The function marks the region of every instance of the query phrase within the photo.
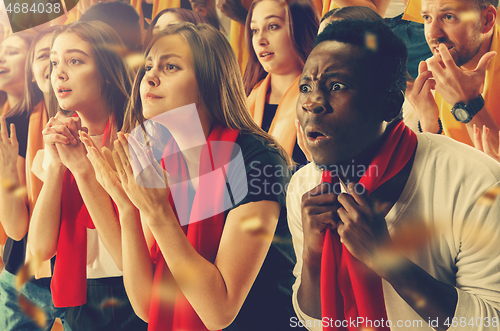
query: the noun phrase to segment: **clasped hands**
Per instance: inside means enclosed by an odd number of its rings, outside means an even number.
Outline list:
[[[349,194],[345,193],[338,195],[334,193],[329,183],[322,183],[303,195],[301,207],[304,238],[304,256],[309,261],[314,261],[319,264],[323,248],[325,232],[328,228],[338,233],[340,240],[354,257],[355,257],[381,276],[385,271],[385,266],[379,264],[382,260],[378,258],[385,249],[392,246],[392,242],[390,238],[384,216],[388,210],[377,211],[372,200],[366,194],[361,184],[348,183]]]

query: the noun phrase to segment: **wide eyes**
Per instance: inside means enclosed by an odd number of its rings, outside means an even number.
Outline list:
[[[306,84],[303,84],[299,86],[300,93],[307,93],[311,91],[312,90],[310,86]]]
[[[346,85],[345,85],[341,83],[335,82],[337,83],[333,83],[330,89],[332,91],[337,91],[342,90],[346,88]]]
[[[330,85],[328,90],[331,91],[338,91],[346,89],[347,87],[345,84],[337,82],[335,82]],[[300,93],[307,93],[312,91],[312,89],[310,85],[306,84],[303,84],[299,86]]]

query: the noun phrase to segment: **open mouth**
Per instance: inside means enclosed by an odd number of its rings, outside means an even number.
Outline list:
[[[73,90],[67,89],[59,89],[58,92],[59,93],[71,92]]]
[[[268,52],[264,52],[266,53],[262,53],[261,52],[260,57],[263,58],[270,56],[275,54],[274,53]]]
[[[10,70],[4,69],[0,69],[0,74],[8,73],[9,71]]]
[[[330,137],[318,131],[309,131],[306,135],[309,142],[313,143],[317,143],[324,140],[328,139]]]

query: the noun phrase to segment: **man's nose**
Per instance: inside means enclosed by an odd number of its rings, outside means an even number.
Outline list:
[[[326,100],[322,92],[320,91],[316,91],[311,93],[302,107],[304,111],[310,112],[314,114],[319,114],[325,111],[326,109],[325,104],[325,100]]]
[[[431,22],[425,24],[425,31],[427,38],[429,44],[435,44],[439,42],[439,41],[445,34],[441,23],[440,20],[433,19]]]

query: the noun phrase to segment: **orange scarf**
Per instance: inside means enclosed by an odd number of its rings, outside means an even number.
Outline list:
[[[403,17],[404,20],[413,21],[419,23],[424,23],[422,16],[420,13],[421,11],[421,0],[408,0],[408,1]]]
[[[298,81],[300,77],[297,77],[285,93],[281,99],[270,127],[269,132],[280,144],[290,156],[292,156],[296,141],[296,129],[295,124],[296,114],[296,110],[299,92]],[[271,76],[269,73],[264,80],[256,84],[247,100],[249,110],[252,117],[260,127],[263,119],[266,98],[270,85]]]
[[[38,151],[44,149],[44,144],[42,132],[48,120],[48,115],[43,99],[34,108],[30,116],[28,130],[26,157],[25,165],[26,167],[26,183],[28,199],[28,205],[30,217],[42,187],[43,183],[36,175],[31,172],[33,161]],[[51,272],[50,261],[44,261],[35,272],[36,278],[49,277],[51,276]],[[33,258],[29,249],[27,249],[27,261]],[[28,248],[29,246],[29,237],[28,239]]]

